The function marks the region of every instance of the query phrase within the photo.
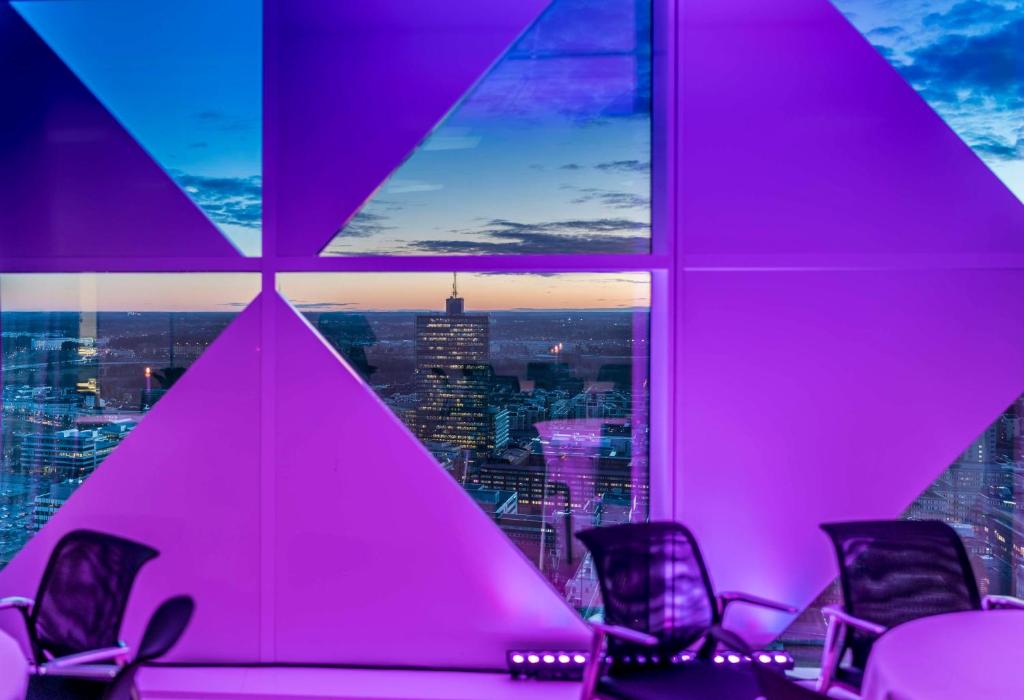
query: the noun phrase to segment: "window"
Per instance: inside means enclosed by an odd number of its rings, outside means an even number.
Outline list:
[[[596,254],[644,253],[650,251],[651,69],[651,9],[649,0],[556,0],[434,130],[325,249],[324,255]]]
[[[590,613],[598,608],[596,577],[574,533],[595,526],[646,520],[649,510],[648,475],[649,324],[650,280],[649,273],[468,274],[298,273],[280,277],[281,291],[433,454],[435,458],[577,608]]]
[[[833,0],[835,4],[893,66],[1020,199],[1024,200],[1024,134],[1021,129],[1021,113],[1024,108],[1024,96],[1020,88],[1020,46],[1024,44],[1024,4],[1011,0],[912,2],[908,0]]]
[[[133,430],[258,291],[257,275],[14,274],[0,276],[0,327],[2,344],[0,438],[0,565],[1,569]]]
[[[242,255],[259,256],[261,248],[262,180],[261,173],[262,142],[262,3],[245,0],[182,0],[172,3],[143,3],[115,0],[106,2],[12,2],[13,7],[198,206]]]

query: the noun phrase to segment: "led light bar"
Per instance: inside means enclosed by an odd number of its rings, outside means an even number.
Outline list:
[[[507,652],[507,663],[512,677],[564,680],[579,680],[589,659],[589,653],[582,651],[515,650]],[[794,668],[794,659],[788,652],[777,650],[760,650],[749,655],[730,651],[723,651],[715,654],[710,661],[716,665],[733,666],[755,663],[785,670]],[[624,656],[618,659],[606,656],[604,662],[635,667],[700,663],[695,652],[682,652],[667,660],[655,655]]]

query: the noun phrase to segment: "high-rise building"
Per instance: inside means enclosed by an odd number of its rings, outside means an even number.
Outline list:
[[[69,429],[50,433],[28,433],[19,435],[18,444],[20,465],[23,471],[32,473],[44,479],[58,481],[88,476],[118,444],[118,440],[104,430],[87,430]]]
[[[30,528],[35,531],[40,530],[66,502],[74,491],[83,483],[84,479],[70,479],[51,485],[48,492],[37,496],[33,501]]]
[[[453,284],[452,294],[446,301],[445,314],[425,314],[416,316],[416,382],[418,401],[414,416],[414,431],[421,440],[445,443],[484,452],[495,449],[495,419],[488,411],[489,378],[492,373],[489,367],[489,317],[485,314],[465,314],[463,299],[458,296],[457,285]],[[507,436],[507,413],[504,431]]]

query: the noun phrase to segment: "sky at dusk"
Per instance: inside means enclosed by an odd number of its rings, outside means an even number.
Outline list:
[[[832,0],[835,4],[940,115],[1020,199],[1024,202],[1024,0]]]
[[[260,275],[251,273],[125,274],[33,274],[0,274],[0,303],[3,311],[231,311],[242,310],[260,291]]]
[[[326,255],[375,254],[437,255],[471,254],[646,253],[650,246],[650,0],[556,0],[392,175],[324,251]]]
[[[198,205],[240,251],[248,255],[259,255],[262,201],[261,172],[262,106],[262,12],[259,0],[175,0],[171,3],[130,0],[33,0],[11,4],[104,105]]]
[[[625,309],[650,306],[650,275],[646,273],[580,273],[524,274],[458,273],[458,293],[465,300],[466,312],[529,309]],[[278,275],[278,289],[299,311],[347,311],[443,310],[452,290],[453,276],[447,273],[298,273]]]
[[[252,273],[124,273],[102,274],[0,274],[0,299],[4,311],[239,311],[259,293],[260,276]],[[512,274],[459,273],[458,282],[459,294],[465,298],[468,311],[523,309],[600,309],[646,307],[650,304],[650,277],[648,273],[592,273]],[[379,310],[383,311],[444,309],[444,301],[451,293],[452,275],[448,273],[402,273],[295,273],[278,275],[278,290],[301,311]]]

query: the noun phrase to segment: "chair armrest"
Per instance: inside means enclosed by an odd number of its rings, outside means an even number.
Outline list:
[[[833,606],[826,606],[820,610],[827,622],[826,634],[822,651],[821,670],[816,688],[819,693],[826,695],[833,682],[834,677],[841,660],[847,627],[866,633],[879,636],[888,629],[881,625],[855,617],[839,607]]]
[[[888,631],[885,626],[856,617],[848,613],[843,609],[833,606],[827,606],[821,609],[822,614],[826,617],[830,624],[836,621],[853,628],[859,631],[879,636]]]
[[[997,595],[985,595],[982,600],[983,609],[987,610],[998,609],[1011,609],[1024,610],[1024,599],[1011,596]]]
[[[590,622],[589,625],[594,629],[600,631],[603,635],[615,637],[622,640],[645,646],[655,646],[660,642],[657,638],[651,635],[628,628],[615,625],[610,625],[602,623]]]
[[[38,675],[47,675],[54,674],[58,675],[61,670],[83,665],[94,664],[98,662],[113,661],[120,663],[127,662],[131,650],[125,646],[117,646],[91,650],[57,658],[40,665],[36,668]]]
[[[11,596],[13,597],[0,598],[0,610],[5,609],[13,608],[25,610],[30,610],[34,604],[34,600],[28,598],[17,596]]]
[[[583,670],[580,700],[593,700],[603,663],[603,656],[606,637],[611,636],[630,642],[646,646],[653,646],[658,644],[659,640],[654,636],[624,627],[595,622],[587,622],[594,632],[591,645],[589,658]]]
[[[717,595],[720,612],[724,615],[726,607],[731,603],[736,602],[740,602],[792,614],[798,613],[800,609],[793,606],[742,592],[722,592]]]

